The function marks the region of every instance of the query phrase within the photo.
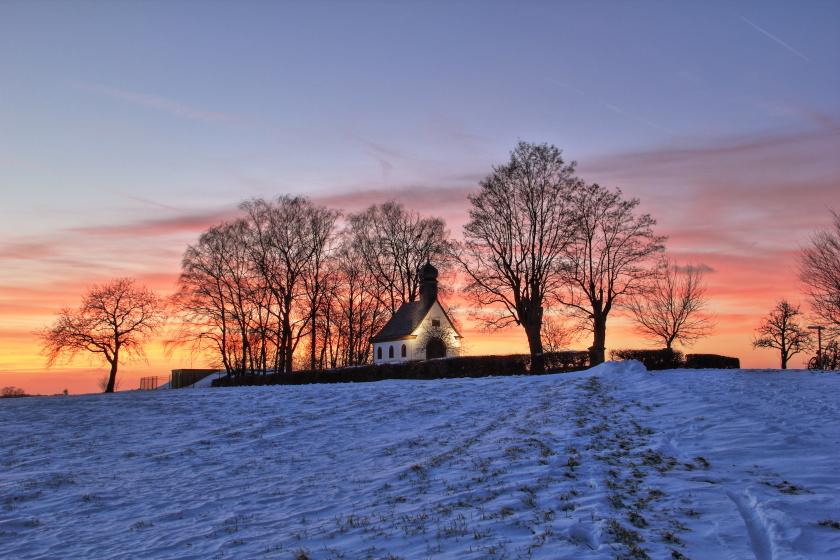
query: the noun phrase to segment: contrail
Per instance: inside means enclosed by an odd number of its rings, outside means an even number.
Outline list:
[[[738,16],[740,19],[762,33],[797,55],[810,63],[814,63],[814,61],[804,55],[792,47],[760,27],[752,22],[741,16]]]
[[[618,107],[608,103],[600,99],[593,95],[552,78],[546,78],[546,81],[558,85],[574,92],[600,105],[613,112],[629,117],[649,126],[653,127],[673,135],[671,130],[663,127],[655,123],[623,110]]]

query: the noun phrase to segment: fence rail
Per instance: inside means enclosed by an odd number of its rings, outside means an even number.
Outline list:
[[[141,377],[139,390],[150,390],[157,389],[161,384],[168,383],[171,379],[167,376],[152,376],[148,377]]]

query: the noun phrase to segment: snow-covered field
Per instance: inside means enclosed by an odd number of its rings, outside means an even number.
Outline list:
[[[638,363],[608,363],[583,373],[550,376],[429,381],[389,381],[367,384],[181,390],[0,400],[0,557],[20,559],[403,558],[516,558],[587,559],[637,558],[748,559],[840,558],[840,374],[799,371],[646,371]]]

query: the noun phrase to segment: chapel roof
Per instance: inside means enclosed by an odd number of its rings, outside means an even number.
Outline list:
[[[435,301],[423,305],[422,301],[407,302],[403,304],[385,325],[371,340],[371,342],[378,342],[410,336],[417,328],[428,313]]]

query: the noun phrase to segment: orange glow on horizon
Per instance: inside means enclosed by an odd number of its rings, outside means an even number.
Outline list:
[[[0,386],[14,386],[23,388],[28,394],[57,394],[66,389],[72,394],[100,392],[98,381],[108,373],[105,365],[90,365],[82,355],[70,366],[58,366],[48,371],[44,369],[44,358],[40,356],[37,340],[31,332],[53,320],[51,316],[21,318],[17,326],[26,328],[22,331],[5,330],[1,333],[4,343],[0,351]],[[738,357],[742,367],[751,369],[778,368],[778,354],[770,350],[752,350],[751,337],[760,319],[774,303],[774,298],[747,303],[740,303],[736,312],[724,314],[725,308],[711,293],[712,301],[718,315],[718,333],[700,341],[692,348],[675,347],[686,353],[712,353]],[[467,355],[527,353],[527,342],[522,327],[513,326],[490,333],[481,332],[468,318],[461,317],[462,331]],[[167,358],[161,344],[155,343],[146,347],[149,363],[121,364],[118,376],[121,382],[120,390],[139,389],[140,378],[150,376],[168,377],[173,369],[189,367],[207,367],[201,360],[191,361],[188,356],[177,355]],[[612,314],[608,322],[607,342],[608,350],[619,348],[651,348],[656,347],[632,333],[632,326],[626,318]],[[584,350],[591,344],[587,333],[571,345],[573,349]],[[803,367],[809,356],[797,355],[792,359],[791,368]],[[729,297],[719,298],[725,302]]]
[[[82,294],[92,284],[127,275],[165,296],[174,292],[181,256],[186,245],[195,241],[199,233],[229,214],[214,212],[203,216],[161,220],[159,231],[149,222],[109,229],[100,228],[79,247],[73,247],[73,238],[57,242],[49,251],[40,246],[27,256],[27,242],[0,254],[0,260],[11,265],[6,268],[0,308],[0,386],[17,386],[29,393],[54,394],[66,388],[72,393],[98,391],[97,381],[108,370],[103,366],[90,366],[82,356],[70,367],[56,367],[47,373],[33,332],[51,323],[58,308],[78,305]],[[690,207],[683,216],[673,210],[663,212],[658,232],[670,236],[668,251],[681,265],[690,262],[707,266],[707,294],[718,320],[718,333],[683,351],[737,356],[744,368],[778,368],[778,355],[770,350],[752,350],[751,338],[760,321],[781,298],[806,308],[798,291],[792,266],[797,247],[819,223],[793,227],[785,235],[774,233],[775,223],[769,223],[768,235],[737,222],[728,230],[734,219],[713,225],[692,214]],[[508,354],[528,351],[523,329],[514,326],[494,333],[482,333],[465,315],[460,318],[468,354]],[[166,357],[159,344],[147,348],[149,363],[121,365],[122,389],[138,388],[140,376],[168,376],[171,370],[183,367],[205,367],[200,361],[192,362],[185,356]],[[607,349],[652,347],[633,333],[629,324],[614,311],[607,322]],[[340,201],[350,211],[362,209],[384,194],[376,191],[368,197],[338,196],[316,202],[330,206]],[[448,192],[447,218],[467,217],[466,191]],[[439,215],[435,202],[415,200],[405,193],[397,193],[406,206],[427,215]],[[573,344],[575,349],[585,349],[592,343],[585,336]],[[800,354],[793,358],[791,367],[799,367],[809,358]],[[123,243],[133,235],[137,236],[128,248]],[[452,229],[460,228],[461,222],[447,224]],[[827,211],[819,219],[828,220]]]

